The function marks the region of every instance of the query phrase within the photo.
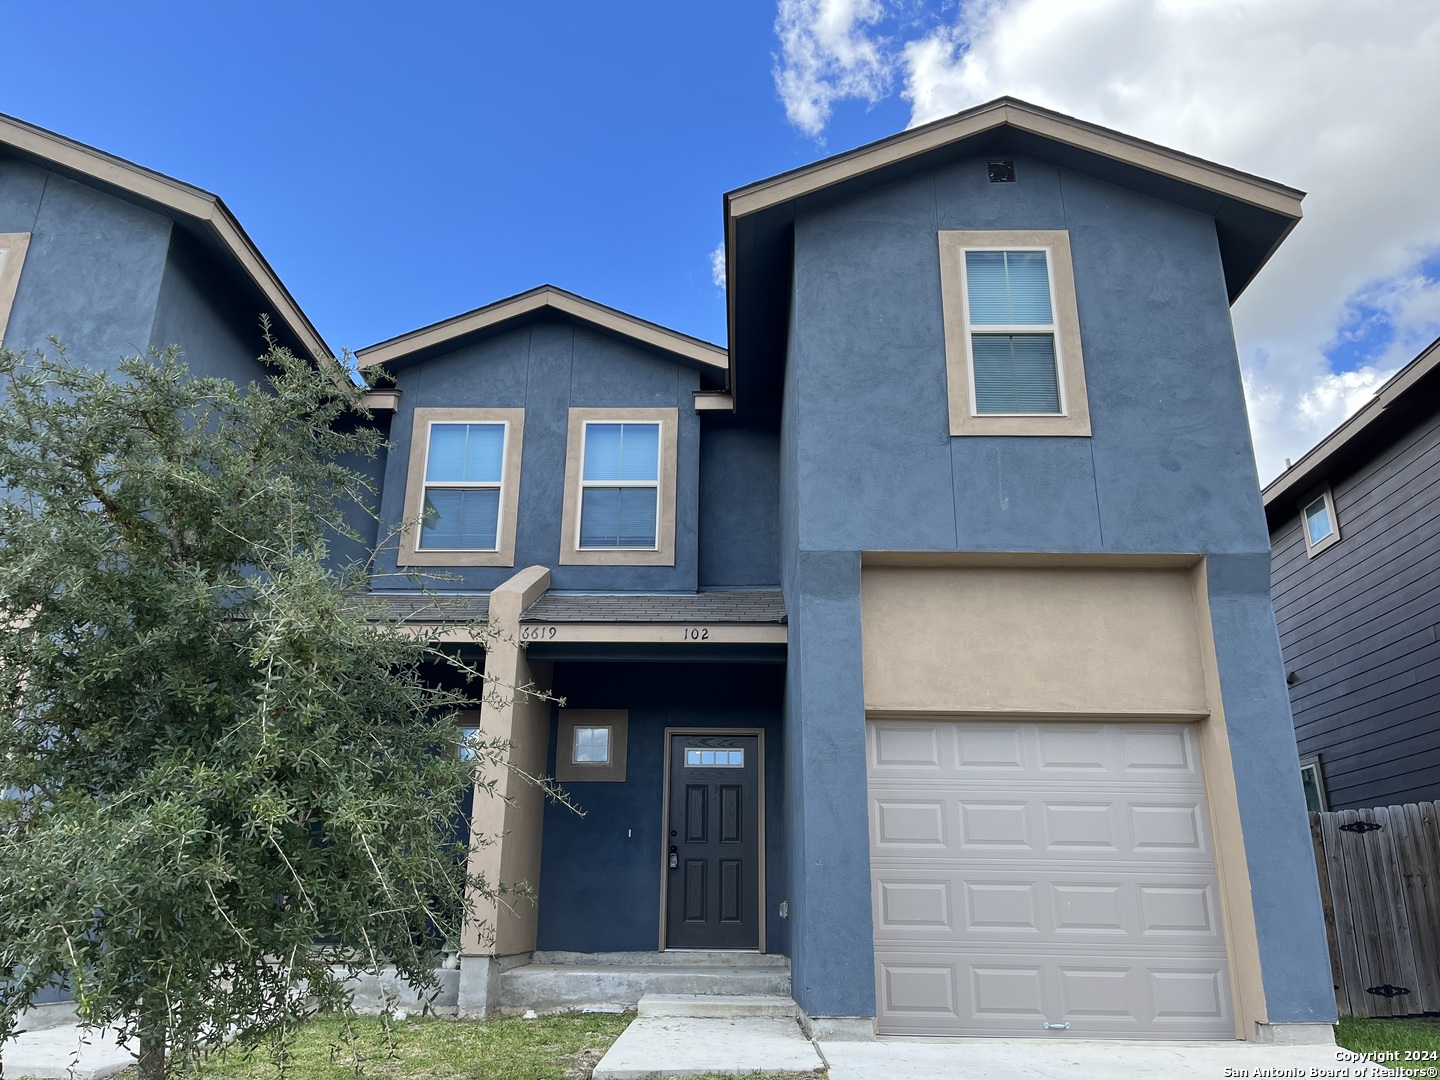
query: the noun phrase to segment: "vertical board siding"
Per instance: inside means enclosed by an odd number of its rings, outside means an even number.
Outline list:
[[[1342,540],[1310,559],[1302,537],[1298,506],[1272,534],[1272,596],[1287,671],[1291,674],[1290,698],[1300,755],[1319,754],[1329,811],[1440,799],[1440,533],[1440,413],[1439,409],[1400,433],[1391,444],[1353,472],[1330,480]]]
[[[1423,803],[1309,814],[1339,1014],[1368,1017],[1400,1017],[1440,1011],[1440,811],[1440,803]],[[1360,822],[1380,828],[1358,833],[1345,828]],[[1392,996],[1374,992],[1387,986],[1404,990]]]

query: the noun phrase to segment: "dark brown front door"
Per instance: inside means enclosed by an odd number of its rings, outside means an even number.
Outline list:
[[[759,945],[759,795],[761,783],[757,735],[671,734],[669,751],[670,785],[667,837],[667,947],[699,949],[757,949]]]

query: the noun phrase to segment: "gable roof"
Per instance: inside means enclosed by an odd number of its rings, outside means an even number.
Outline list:
[[[776,333],[783,342],[791,251],[791,229],[796,218],[962,157],[991,153],[1026,154],[1214,216],[1228,293],[1232,303],[1301,218],[1301,191],[1008,97],[1003,98],[731,191],[724,196],[728,312],[733,381],[758,361],[769,370],[779,358]],[[775,389],[732,386],[732,391],[750,401]]]
[[[1262,496],[1271,529],[1299,513],[1299,500],[1309,496],[1315,489],[1378,450],[1425,413],[1433,410],[1440,391],[1440,338],[1436,339],[1374,392],[1370,400],[1264,488]]]
[[[551,315],[578,324],[602,334],[660,354],[723,380],[728,370],[728,350],[628,314],[547,284],[358,350],[355,357],[361,370],[387,363],[391,368],[417,362],[454,348],[468,340],[481,340]]]
[[[217,195],[18,119],[0,113],[0,152],[7,149],[14,155],[171,218],[252,287],[270,308],[269,312],[301,348],[318,361],[336,369],[331,350],[236,219]]]

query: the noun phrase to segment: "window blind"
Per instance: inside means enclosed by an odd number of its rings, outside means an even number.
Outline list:
[[[430,442],[426,473],[426,482],[500,483],[503,455],[505,429],[503,424],[432,424],[430,432]]]
[[[1005,335],[975,334],[972,339],[976,409],[978,413],[1058,413],[1060,409],[1053,338],[1050,334]]]
[[[491,550],[495,548],[498,528],[500,489],[431,488],[426,491],[421,542],[422,548]]]
[[[584,464],[584,480],[589,481],[658,481],[659,453],[659,424],[607,424],[593,423],[586,426]]]
[[[966,251],[965,258],[971,326],[1050,325],[1053,319],[1045,251]]]

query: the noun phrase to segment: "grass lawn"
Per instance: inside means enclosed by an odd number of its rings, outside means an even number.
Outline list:
[[[630,1022],[631,1015],[571,1014],[530,1020],[504,1019],[481,1022],[458,1022],[416,1017],[391,1025],[388,1037],[378,1019],[364,1016],[350,1021],[351,1034],[347,1036],[345,1020],[332,1017],[317,1018],[305,1024],[295,1044],[289,1076],[294,1080],[355,1080],[358,1064],[366,1077],[428,1080],[587,1080],[599,1058]],[[278,1074],[261,1051],[247,1060],[237,1050],[216,1054],[207,1059],[198,1074],[201,1080],[270,1080]]]
[[[1440,1018],[1389,1019],[1342,1017],[1336,1027],[1336,1040],[1339,1045],[1353,1051],[1367,1053],[1414,1050],[1440,1051]],[[1429,1060],[1410,1064],[1424,1066],[1438,1063]]]
[[[568,1014],[528,1020],[450,1021],[418,1017],[391,1024],[388,1036],[379,1019],[370,1017],[353,1018],[348,1036],[344,1019],[323,1016],[306,1023],[294,1044],[289,1080],[356,1080],[357,1065],[363,1069],[363,1077],[412,1080],[587,1080],[604,1052],[632,1020],[634,1014]],[[273,1080],[278,1074],[261,1050],[248,1059],[237,1051],[218,1053],[207,1059],[198,1072],[199,1080]],[[759,1080],[783,1076],[797,1080],[823,1080],[823,1072],[799,1074],[756,1073],[746,1077],[716,1077],[712,1080]]]

